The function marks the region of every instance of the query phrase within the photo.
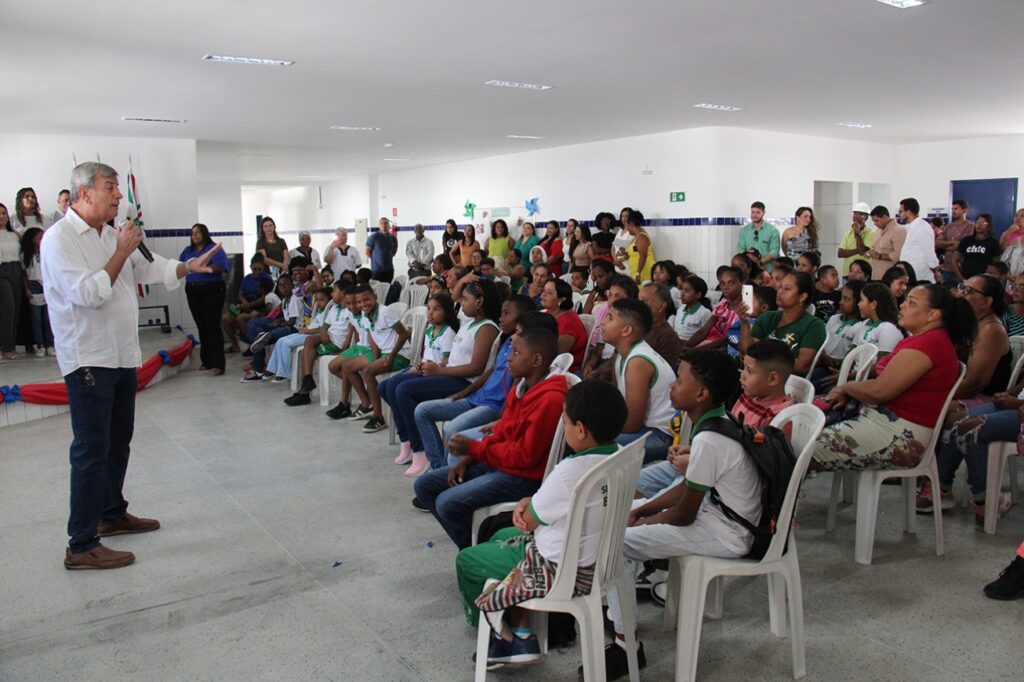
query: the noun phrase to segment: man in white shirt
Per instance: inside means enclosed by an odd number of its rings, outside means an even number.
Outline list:
[[[128,515],[122,492],[134,426],[137,368],[142,364],[138,335],[138,297],[136,284],[163,283],[172,290],[187,273],[213,272],[207,262],[220,248],[220,244],[186,264],[153,254],[151,263],[136,250],[142,241],[141,229],[132,221],[119,230],[106,224],[116,218],[121,195],[115,169],[96,161],[77,165],[71,174],[71,209],[45,233],[41,247],[41,267],[50,310],[58,363],[67,387],[74,438],[70,450],[71,475],[70,514],[68,524],[70,539],[64,563],[67,569],[110,569],[134,563],[134,554],[105,548],[98,537],[157,530],[160,522]]]
[[[55,223],[65,216],[70,205],[71,201],[70,190],[62,189],[59,193],[57,199],[57,209],[51,215],[52,222]]]
[[[346,228],[338,227],[335,233],[335,238],[326,248],[323,255],[324,261],[330,264],[333,273],[337,279],[346,271],[357,272],[361,264],[361,258],[357,248],[347,245],[348,237],[348,232]]]
[[[431,264],[434,258],[434,244],[432,240],[425,237],[425,227],[418,222],[414,227],[415,235],[407,244],[406,253],[408,264],[408,277],[411,282],[413,278],[430,276]]]
[[[903,220],[907,235],[900,254],[899,259],[912,265],[918,282],[935,282],[934,270],[938,267],[939,263],[935,250],[935,237],[934,232],[930,224],[919,216],[920,210],[919,202],[913,198],[907,198],[900,202],[900,216]]]

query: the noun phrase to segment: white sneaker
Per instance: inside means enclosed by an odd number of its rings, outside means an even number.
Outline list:
[[[36,348],[34,352],[35,356],[41,358],[46,356],[46,352],[45,348],[41,347],[37,348]]]
[[[54,347],[50,346],[52,347],[47,347],[45,351],[46,356],[52,357],[56,357],[56,352]]]

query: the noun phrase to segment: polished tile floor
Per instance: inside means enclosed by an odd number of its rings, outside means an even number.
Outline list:
[[[355,422],[330,422],[319,407],[287,408],[281,403],[288,385],[240,385],[236,370],[219,379],[188,371],[140,395],[133,454],[126,489],[133,513],[160,518],[164,527],[154,534],[109,538],[108,545],[137,553],[136,565],[112,572],[67,572],[62,565],[67,506],[69,422],[65,415],[0,431],[0,537],[0,680],[471,680],[474,634],[463,621],[453,573],[454,549],[432,518],[410,508],[411,483],[394,464],[384,434],[363,435]],[[984,599],[980,589],[1008,563],[1024,534],[1024,511],[1014,506],[993,537],[979,531],[966,511],[946,513],[946,556],[935,557],[931,518],[921,517],[917,535],[902,534],[899,488],[884,487],[873,567],[853,563],[853,509],[842,509],[835,533],[824,533],[828,476],[808,481],[797,529],[804,587],[808,680],[1019,680],[1024,666],[1024,602],[998,603]],[[790,642],[769,635],[765,581],[739,578],[727,584],[724,619],[704,622],[698,673],[705,680],[791,680]],[[675,636],[660,629],[662,610],[644,603],[640,623],[649,663],[642,679],[672,679]],[[493,679],[574,680],[579,649],[556,652],[529,670],[493,672]]]

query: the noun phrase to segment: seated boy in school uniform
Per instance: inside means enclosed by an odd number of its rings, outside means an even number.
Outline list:
[[[587,380],[567,391],[562,418],[566,442],[575,454],[566,456],[552,471],[533,496],[521,498],[513,512],[514,527],[500,530],[486,542],[462,550],[456,558],[456,571],[466,619],[472,627],[477,625],[481,609],[485,610],[492,627],[492,635],[488,655],[488,667],[514,663],[528,663],[541,658],[540,647],[529,625],[528,612],[515,606],[525,600],[544,596],[549,589],[561,557],[572,492],[578,482],[590,469],[620,449],[615,440],[625,421],[626,405],[618,391],[605,381]],[[581,539],[576,589],[579,594],[588,594],[591,588],[607,498],[601,486],[597,484],[587,500]],[[494,589],[483,593],[486,582],[491,579],[503,581]],[[523,576],[533,576],[534,580],[525,580]]]
[[[310,393],[317,387],[312,374],[316,358],[322,356],[340,354],[350,342],[350,333],[353,327],[355,318],[360,312],[353,286],[349,286],[338,280],[331,289],[331,307],[322,314],[323,321],[316,333],[307,335],[302,342],[302,352],[300,356],[300,368],[301,384],[295,393],[284,400],[285,405],[294,406],[311,404]],[[347,401],[347,392],[343,396],[343,401]],[[290,373],[290,354],[289,359],[288,375]]]

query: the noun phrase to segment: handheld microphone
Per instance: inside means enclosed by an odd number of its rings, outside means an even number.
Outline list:
[[[140,242],[136,250],[149,262],[152,263],[154,259],[152,254],[144,242]],[[118,229],[122,229],[135,220],[131,221],[126,221],[122,222],[118,225]]]

